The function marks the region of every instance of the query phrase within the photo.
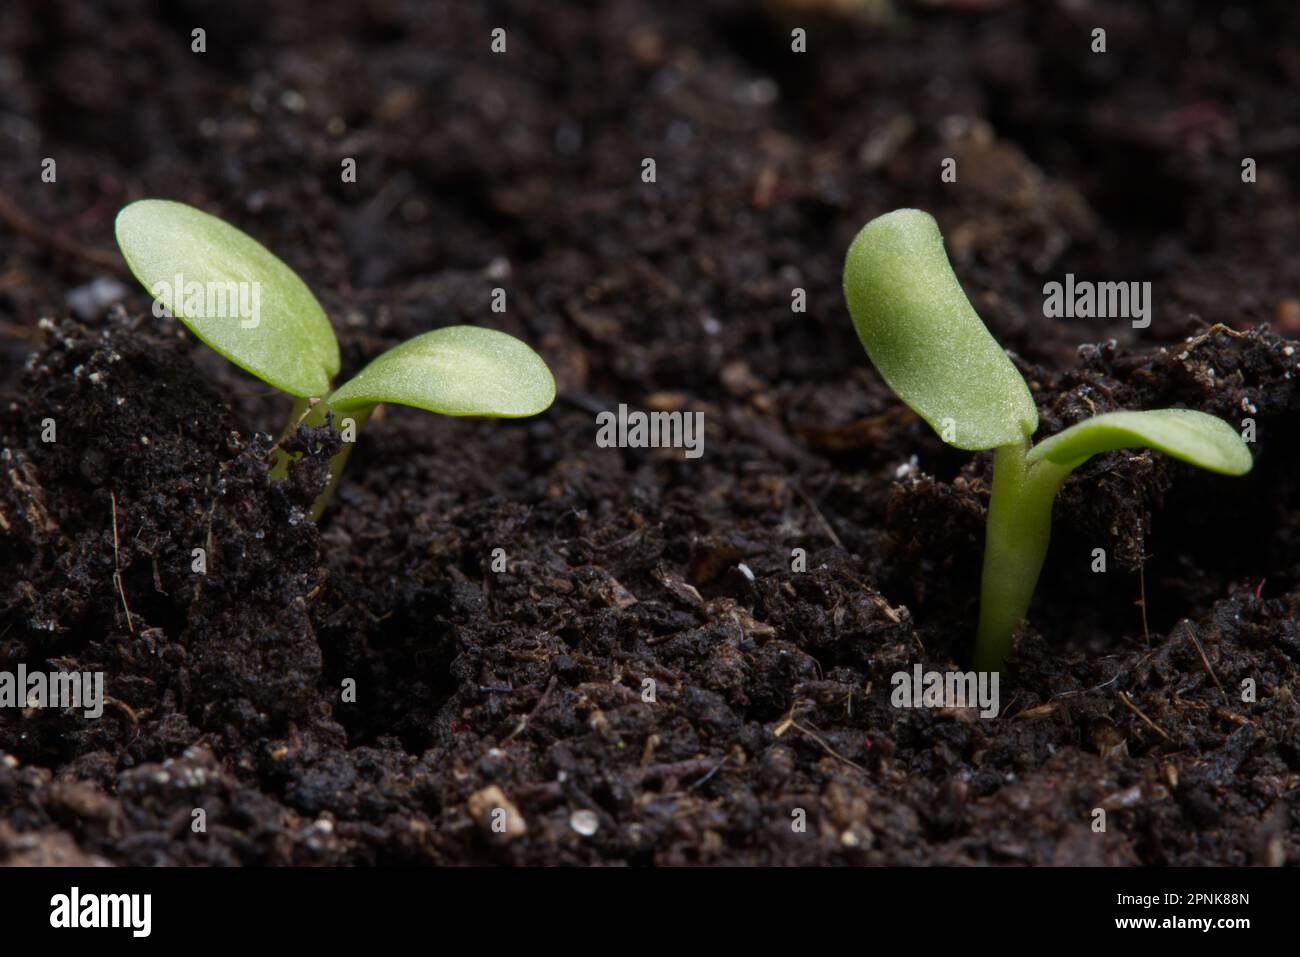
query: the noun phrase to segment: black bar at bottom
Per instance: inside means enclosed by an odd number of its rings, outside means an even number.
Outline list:
[[[1284,870],[882,869],[441,870],[211,869],[123,870],[98,869],[17,869],[0,872],[0,927],[6,944],[79,935],[84,943],[110,939],[208,945],[283,942],[299,946],[317,941],[332,948],[389,934],[417,934],[438,951],[469,933],[494,951],[514,938],[535,946],[565,938],[592,954],[621,947],[632,937],[678,946],[716,939],[732,948],[746,941],[771,946],[771,935],[845,933],[865,946],[881,943],[878,927],[914,927],[931,946],[946,939],[1003,943],[1135,938],[1180,940],[1196,935],[1232,946],[1258,930],[1280,932],[1289,927],[1296,875]],[[117,923],[116,927],[85,927],[86,923]]]

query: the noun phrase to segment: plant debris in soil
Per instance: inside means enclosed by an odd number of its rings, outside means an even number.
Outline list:
[[[834,4],[716,2],[672,10],[639,0],[544,13],[535,5],[307,4],[236,4],[209,28],[207,57],[190,54],[188,17],[127,0],[101,7],[54,0],[1,24],[5,236],[0,288],[0,668],[104,673],[104,711],[0,708],[0,864],[1293,864],[1300,861],[1300,559],[1296,233],[1299,117],[1293,4],[1261,3],[1223,18],[1188,4],[935,4],[886,3],[854,16]],[[1108,452],[1074,473],[1057,502],[1052,549],[992,721],[969,709],[894,709],[889,699],[894,672],[965,667],[973,634],[991,457],[953,452],[895,400],[861,354],[838,289],[843,250],[866,218],[902,204],[933,210],[974,304],[1030,382],[1046,434],[1111,409],[1187,406],[1257,429],[1252,474],[1229,481],[1147,452]],[[544,417],[510,422],[452,420],[390,406],[370,421],[320,526],[305,519],[338,444],[329,429],[301,429],[287,441],[304,456],[280,484],[265,475],[287,400],[269,396],[148,306],[110,254],[113,212],[140,195],[166,195],[211,210],[258,237],[308,280],[336,325],[347,375],[393,344],[440,324],[491,324],[534,345],[555,370],[561,397]],[[1153,325],[1042,319],[1041,284],[1066,273],[1154,282]],[[704,413],[706,451],[598,448],[594,415],[617,406]],[[1093,21],[1108,24],[1110,53],[1084,53]],[[44,155],[59,159],[58,185],[30,186]],[[806,21],[810,53],[791,55],[788,30]],[[504,23],[509,53],[489,53],[490,30]],[[339,182],[341,156],[358,157],[357,183]],[[1258,157],[1258,182],[1241,183],[1241,156]],[[939,181],[945,156],[958,159],[958,184]],[[1097,547],[1111,558],[1106,575],[1089,570]],[[657,182],[641,181],[643,157],[657,158]],[[489,308],[495,287],[508,290],[506,313]]]

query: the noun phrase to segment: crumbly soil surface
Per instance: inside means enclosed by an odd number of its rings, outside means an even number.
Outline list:
[[[1297,221],[1300,217],[1300,25],[1295,4],[925,2],[501,3],[168,3],[17,0],[0,19],[0,390],[0,669],[103,671],[108,699],[101,719],[62,709],[0,709],[0,864],[1271,864],[1300,862],[1300,492]],[[1077,471],[1056,503],[1053,550],[1002,688],[1000,717],[890,706],[894,672],[968,666],[991,460],[948,449],[883,386],[857,343],[838,289],[843,250],[866,219],[901,205],[932,210],[971,300],[1032,383],[1046,436],[1094,412],[1178,405],[1255,425],[1253,473],[1230,480],[1146,452],[1110,452]],[[291,439],[304,456],[285,483],[267,484],[267,456],[290,405],[159,317],[122,267],[111,236],[115,210],[142,195],[180,199],[227,217],[299,270],[335,321],[347,375],[396,342],[441,324],[488,324],[531,342],[555,370],[561,397],[543,417],[513,422],[454,420],[389,406],[362,433],[334,503],[318,526],[305,519],[332,445],[324,430]],[[1043,319],[1041,284],[1065,276],[1152,283],[1153,322]],[[705,452],[597,447],[595,412],[615,406],[704,412]],[[207,29],[207,53],[190,52],[193,27]],[[357,183],[339,181],[344,157],[357,159]],[[1107,29],[1107,53],[1089,52],[1096,26]],[[806,29],[808,53],[790,51],[793,28]],[[493,28],[506,29],[507,52],[490,52]],[[57,161],[57,182],[40,182],[43,158]],[[944,158],[957,160],[957,183],[940,181]]]

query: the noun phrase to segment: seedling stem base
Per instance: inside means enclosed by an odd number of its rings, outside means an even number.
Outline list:
[[[1029,464],[1026,458],[1029,446],[1028,441],[996,448],[994,455],[994,474],[987,523],[975,665],[978,670],[1000,671],[1011,651],[1014,634],[1025,617],[1042,568],[1050,540],[1053,500],[1071,469],[1045,460]]]

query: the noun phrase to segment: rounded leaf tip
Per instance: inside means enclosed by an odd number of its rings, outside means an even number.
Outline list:
[[[334,392],[327,400],[330,407],[341,411],[386,402],[411,406],[446,415],[515,418],[536,415],[550,407],[556,395],[555,381],[544,360],[525,343],[505,333],[481,327],[450,326],[417,336],[379,356],[357,375]]]
[[[1249,472],[1253,466],[1253,458],[1247,444],[1231,425],[1216,417],[1199,411],[1175,408],[1158,410],[1108,412],[1080,422],[1045,440],[1029,452],[1030,463],[1041,460],[1074,468],[1093,455],[1122,448],[1143,447],[1150,448],[1209,471],[1236,476]]]
[[[950,444],[966,450],[988,449],[1024,441],[1038,426],[1037,408],[1023,378],[973,309],[950,265],[936,220],[918,209],[899,209],[872,219],[859,232],[848,250],[844,270],[844,293],[856,331],[873,364],[894,392]]]
[[[131,271],[149,293],[214,351],[271,385],[297,396],[324,396],[339,368],[339,352],[333,330],[320,304],[300,277],[259,242],[223,220],[180,202],[145,198],[120,209],[115,222],[116,240]]]

